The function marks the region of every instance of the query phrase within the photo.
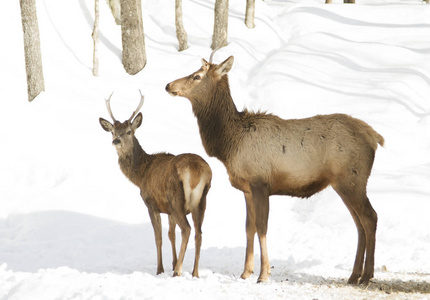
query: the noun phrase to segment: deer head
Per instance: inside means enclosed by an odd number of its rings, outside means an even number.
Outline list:
[[[222,77],[228,73],[233,65],[234,57],[231,56],[223,62],[217,65],[212,63],[212,60],[213,52],[208,63],[205,59],[202,59],[202,67],[198,70],[190,75],[176,80],[166,85],[166,91],[173,96],[181,96],[189,99],[192,104],[203,102],[213,94],[218,82],[220,81]]]
[[[110,116],[113,120],[113,124],[103,118],[99,118],[99,122],[104,130],[112,133],[112,143],[116,148],[118,152],[124,153],[130,151],[133,147],[133,140],[136,129],[142,124],[142,113],[138,113],[142,106],[144,101],[144,97],[139,90],[141,97],[140,103],[129,119],[123,122],[117,121],[114,117],[111,110],[110,105],[110,100],[113,94],[113,92],[110,96],[106,101],[106,106]]]

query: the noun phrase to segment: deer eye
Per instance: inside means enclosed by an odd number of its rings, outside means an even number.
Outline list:
[[[127,131],[127,135],[131,135],[131,131]]]
[[[193,80],[200,80],[201,78],[201,76],[199,75],[195,75],[193,78]]]

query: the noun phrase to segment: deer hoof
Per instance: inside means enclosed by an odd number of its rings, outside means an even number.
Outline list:
[[[373,277],[374,276],[366,275],[368,276],[364,275],[360,278],[359,282],[360,286],[361,284],[365,285],[369,285],[371,277],[372,279]]]
[[[248,279],[253,272],[248,270],[244,270],[244,271],[240,277],[242,279]]]
[[[352,274],[348,280],[348,282],[347,283],[352,285],[356,285],[358,282],[359,276],[358,276],[354,274]]]
[[[258,284],[261,283],[267,283],[269,281],[268,278],[258,278],[257,282]]]
[[[161,268],[157,269],[157,271],[156,275],[160,275],[160,274],[164,273],[164,269],[163,268],[159,269]]]

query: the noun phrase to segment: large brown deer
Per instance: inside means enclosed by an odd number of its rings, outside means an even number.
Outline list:
[[[246,110],[239,112],[232,99],[227,75],[233,64],[233,55],[218,65],[212,63],[213,52],[209,61],[202,59],[202,67],[190,75],[167,84],[166,90],[170,95],[188,98],[198,122],[202,143],[208,155],[217,157],[226,167],[232,186],[242,191],[245,196],[247,212],[246,225],[247,244],[244,270],[241,277],[247,279],[254,271],[254,236],[257,231],[261,252],[261,268],[258,282],[267,281],[270,274],[270,268],[266,243],[266,238],[270,195],[287,195],[301,197],[309,197],[331,185],[342,199],[352,216],[358,231],[358,246],[353,271],[347,283],[367,283],[374,276],[374,258],[377,215],[366,196],[366,187],[373,163],[377,144],[383,145],[385,139],[364,122],[343,114],[321,115],[304,119],[285,120],[271,114],[250,112]]]
[[[186,216],[191,212],[195,230],[195,257],[193,273],[193,277],[199,277],[198,267],[202,240],[202,226],[206,205],[206,197],[211,185],[212,172],[210,167],[200,156],[193,154],[182,154],[176,156],[168,153],[148,154],[143,150],[135,136],[135,132],[142,123],[142,113],[137,114],[143,103],[145,97],[141,94],[141,100],[138,107],[129,119],[121,123],[114,118],[110,106],[111,95],[106,101],[109,114],[113,121],[113,124],[103,118],[99,119],[101,125],[104,130],[112,133],[112,143],[116,148],[120,167],[125,176],[133,183],[140,188],[140,194],[148,209],[155,236],[157,251],[157,275],[164,272],[162,260],[162,231],[160,213],[168,214],[169,226],[168,234],[172,247],[174,276],[180,276],[182,272],[182,267],[191,229]],[[181,228],[182,240],[178,258],[176,254],[175,233],[176,224]]]

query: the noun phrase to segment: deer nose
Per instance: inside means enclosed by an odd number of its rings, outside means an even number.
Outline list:
[[[112,142],[114,145],[117,145],[121,142],[119,138],[114,139]]]
[[[169,94],[173,96],[177,96],[178,94],[178,92],[176,91],[172,91],[171,88],[170,84],[171,83],[167,84],[165,89]]]

